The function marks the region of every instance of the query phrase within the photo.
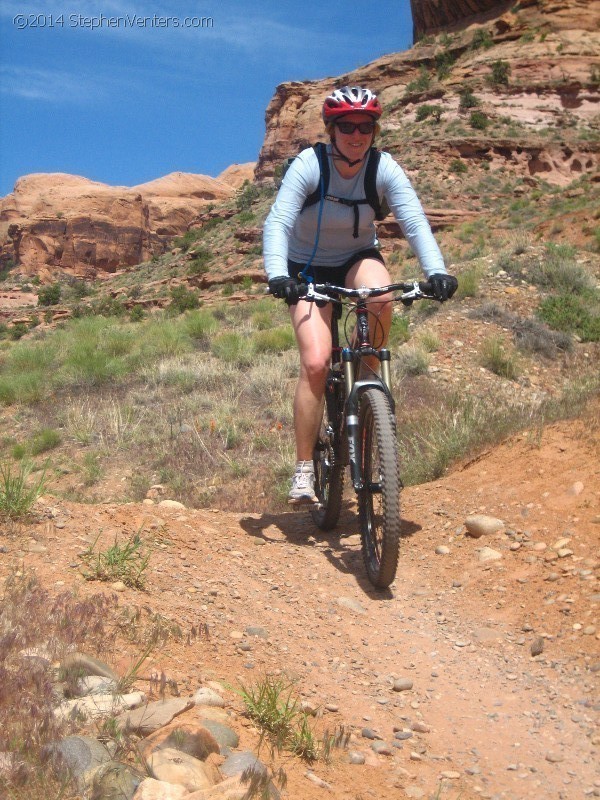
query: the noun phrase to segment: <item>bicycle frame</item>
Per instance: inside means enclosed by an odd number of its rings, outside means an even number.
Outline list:
[[[395,404],[391,389],[390,351],[386,347],[376,348],[370,342],[367,299],[373,293],[382,294],[399,289],[403,291],[403,295],[395,299],[407,301],[427,296],[428,284],[414,282],[409,284],[395,284],[375,290],[361,289],[347,289],[325,285],[308,284],[306,299],[326,299],[333,302],[333,298],[326,294],[321,294],[320,290],[335,292],[351,297],[359,297],[354,310],[357,318],[355,331],[356,335],[356,346],[341,348],[341,362],[343,371],[345,394],[343,417],[343,424],[338,432],[341,438],[345,429],[348,445],[348,457],[353,488],[358,493],[365,488],[362,472],[359,433],[359,408],[361,397],[366,391],[373,389],[384,392],[389,402],[392,413],[395,413]],[[376,356],[381,363],[381,377],[377,376],[364,380],[357,380],[355,376],[360,359],[365,356]],[[340,361],[335,358],[336,353],[340,352],[339,341],[339,316],[332,313],[331,328],[333,348],[332,367]]]

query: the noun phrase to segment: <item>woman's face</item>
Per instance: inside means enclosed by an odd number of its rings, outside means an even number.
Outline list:
[[[369,123],[376,124],[371,115],[361,112],[354,112],[343,116],[337,120],[334,128],[333,135],[338,151],[351,161],[356,161],[362,159],[365,155],[372,143],[374,135],[374,129],[366,133],[361,133],[357,126],[352,133],[344,133],[339,126],[340,122],[344,128],[345,123],[350,123],[356,125],[363,123]]]

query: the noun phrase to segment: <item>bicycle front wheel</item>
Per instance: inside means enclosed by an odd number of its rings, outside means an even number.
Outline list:
[[[338,522],[342,506],[344,470],[339,439],[341,433],[340,406],[340,385],[329,379],[326,388],[324,413],[313,457],[315,473],[315,493],[319,502],[311,511],[313,519],[318,528],[324,531],[334,529]]]
[[[400,527],[400,481],[394,418],[388,399],[382,390],[370,389],[362,395],[359,416],[359,439],[361,447],[361,467],[363,487],[358,494],[358,500],[363,559],[369,580],[376,588],[386,588],[394,581],[399,555]]]

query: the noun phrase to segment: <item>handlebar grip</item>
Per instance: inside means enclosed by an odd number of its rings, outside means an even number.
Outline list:
[[[433,291],[432,287],[429,281],[422,281],[418,283],[419,287],[419,290],[425,294],[428,295],[432,295]]]

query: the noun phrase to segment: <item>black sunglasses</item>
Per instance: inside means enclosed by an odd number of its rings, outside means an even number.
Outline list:
[[[340,131],[340,132],[348,135],[353,133],[357,128],[361,134],[369,134],[374,132],[375,128],[375,123],[371,121],[367,121],[359,123],[354,123],[347,121],[340,121],[335,124]]]

